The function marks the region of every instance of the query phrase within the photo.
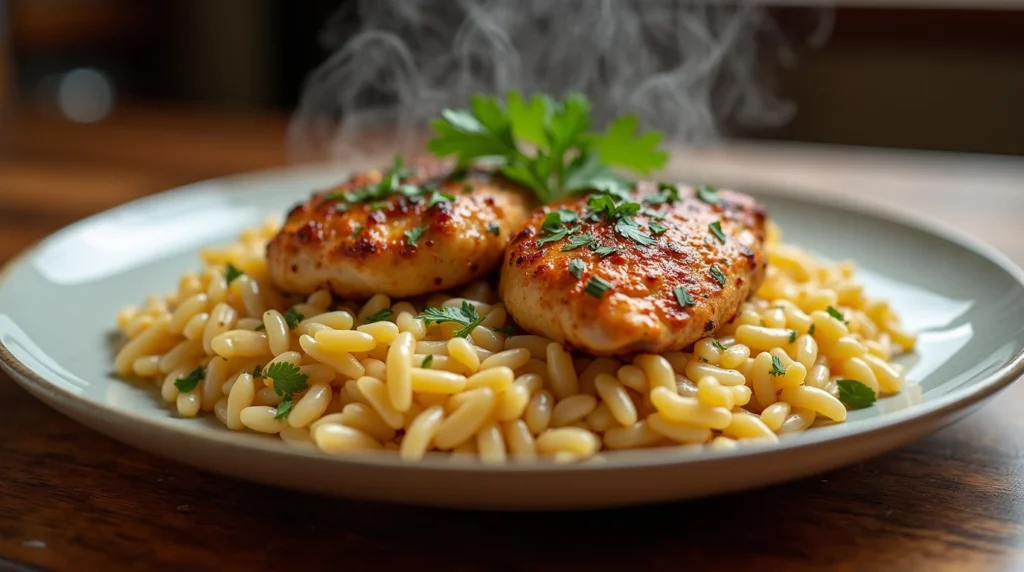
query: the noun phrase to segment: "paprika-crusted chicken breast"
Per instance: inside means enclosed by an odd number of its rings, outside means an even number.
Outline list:
[[[578,197],[534,211],[508,247],[501,271],[500,292],[509,314],[525,329],[595,355],[609,355],[680,350],[714,331],[733,316],[740,305],[762,283],[766,262],[764,247],[765,209],[748,196],[733,192],[702,188],[699,194],[692,188],[641,183],[625,201],[598,197],[598,208],[605,199],[618,204],[597,214],[588,205],[588,197]]]
[[[291,209],[282,230],[267,244],[268,273],[276,286],[288,292],[309,294],[323,287],[342,297],[364,298],[381,293],[394,297],[413,296],[447,289],[483,277],[500,263],[506,244],[526,216],[529,206],[527,195],[514,184],[480,171],[460,177],[449,177],[451,168],[429,163],[413,170],[397,166],[387,171],[370,171],[355,175],[339,187],[315,194],[310,200]]]

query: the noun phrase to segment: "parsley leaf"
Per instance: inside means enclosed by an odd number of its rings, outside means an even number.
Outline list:
[[[708,225],[709,230],[721,244],[726,244],[726,238],[724,233],[721,228],[721,221],[716,221]]]
[[[706,203],[714,205],[719,204],[721,200],[718,189],[715,187],[708,185],[702,185],[697,188],[695,193],[698,199]]]
[[[572,236],[566,244],[562,246],[561,251],[570,251],[587,245],[591,243],[595,240],[591,234],[587,233],[579,235]]]
[[[571,229],[563,226],[563,227],[552,228],[547,226],[545,226],[541,229],[548,234],[536,241],[537,246],[543,246],[550,243],[560,241],[570,234],[579,230],[578,226]]]
[[[641,231],[637,223],[628,217],[624,217],[615,223],[615,230],[621,236],[632,240],[644,246],[650,246],[658,243],[651,236]]]
[[[454,336],[465,338],[478,326],[483,322],[485,318],[478,315],[475,307],[467,301],[464,300],[459,308],[447,307],[427,307],[419,317],[424,319],[427,324],[434,323],[454,322],[465,327],[454,332]]]
[[[771,368],[769,371],[769,375],[774,376],[780,376],[785,375],[786,371],[781,362],[780,358],[776,356],[772,356],[772,361]]]
[[[347,203],[358,203],[372,201],[371,210],[378,210],[387,204],[380,202],[394,192],[398,192],[407,196],[411,196],[409,187],[416,187],[411,185],[401,185],[401,179],[411,176],[413,171],[405,167],[402,157],[395,155],[391,169],[383,174],[380,181],[354,190],[333,192],[324,197],[326,201],[341,200]],[[336,205],[336,210],[342,210]]]
[[[812,336],[813,337],[814,336],[815,328],[815,324],[812,323],[809,329],[808,334]]]
[[[538,95],[527,98],[512,90],[502,102],[499,98],[477,95],[472,97],[468,109],[445,109],[432,124],[434,134],[427,145],[428,150],[438,157],[456,156],[459,166],[466,167],[478,161],[491,162],[505,176],[531,189],[542,202],[549,203],[575,190],[592,189],[611,189],[623,185],[611,171],[611,167],[622,167],[642,174],[664,166],[668,158],[658,147],[662,139],[660,132],[638,132],[639,120],[634,116],[624,116],[613,121],[603,133],[592,129],[591,104],[583,95],[569,94],[560,100]]]
[[[289,329],[295,329],[300,322],[304,319],[304,316],[293,307],[287,310],[284,314],[284,318]]]
[[[254,379],[261,377],[262,375],[263,366],[257,364],[251,374]]]
[[[653,235],[657,236],[667,231],[667,227],[655,221],[653,221],[648,223],[648,227],[651,231]]]
[[[605,292],[612,287],[611,283],[597,276],[593,276],[587,283],[584,292],[597,298],[602,298]]]
[[[424,225],[425,226],[421,226],[415,227],[403,233],[406,237],[409,246],[414,247],[418,247],[417,241],[424,233],[428,227]]]
[[[615,253],[618,249],[613,246],[599,246],[594,248],[595,245],[600,244],[596,242],[591,244],[591,247],[595,254],[603,258]]]
[[[726,351],[728,348],[718,340],[713,338],[712,343],[713,346],[721,351]]]
[[[176,379],[174,382],[175,387],[177,387],[179,391],[186,393],[194,390],[200,381],[205,378],[205,369],[201,366],[200,366],[190,372],[186,377]]]
[[[839,392],[839,399],[849,407],[855,409],[870,406],[878,399],[873,389],[860,381],[849,379],[841,379],[836,381]]]
[[[827,313],[832,317],[841,322],[845,321],[844,320],[844,315],[838,310],[832,306],[828,306]]]
[[[269,378],[273,380],[273,388],[276,394],[287,398],[296,393],[303,391],[308,387],[307,383],[308,375],[301,373],[298,366],[288,362],[275,362],[263,369],[263,378]]]
[[[580,279],[585,268],[585,264],[579,259],[573,259],[569,264],[568,268],[571,273],[578,279]]]
[[[665,219],[668,213],[664,212],[657,211],[650,209],[644,209],[641,213],[649,217],[660,221],[661,220]]]
[[[500,236],[500,226],[496,223],[491,222],[487,224],[486,228],[487,232],[495,236]]]
[[[351,235],[352,238],[356,237],[363,231],[364,227],[361,225],[357,225],[354,229]]]
[[[274,417],[275,420],[279,420],[286,419],[290,413],[294,405],[293,399],[289,396],[278,403]]]
[[[795,343],[797,338],[797,334],[796,330],[790,330],[789,343],[791,344]]]
[[[672,290],[678,303],[683,307],[688,307],[695,306],[696,302],[689,293],[685,286],[678,286]]]
[[[435,191],[431,195],[426,205],[428,208],[433,206],[439,203],[453,202],[455,198],[453,194]]]
[[[720,286],[724,286],[727,280],[726,276],[716,267],[712,266],[710,269],[710,273],[715,280]]]
[[[376,201],[370,204],[370,210],[373,212],[381,210],[387,207],[388,203],[385,201]]]
[[[227,263],[225,270],[225,276],[226,284],[230,285],[232,281],[244,274],[243,272],[231,263]]]
[[[658,183],[658,188],[660,192],[656,195],[643,199],[643,203],[654,205],[669,203],[679,200],[678,186],[667,183]]]
[[[393,310],[390,308],[385,308],[368,316],[365,321],[366,324],[389,320],[393,314]]]
[[[434,354],[428,354],[422,361],[420,367],[428,369],[431,368],[434,358]]]

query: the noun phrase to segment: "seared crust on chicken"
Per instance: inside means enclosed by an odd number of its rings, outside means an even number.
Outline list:
[[[765,210],[750,197],[730,191],[719,191],[717,205],[698,199],[693,188],[679,186],[679,199],[665,204],[645,204],[643,210],[632,216],[639,229],[656,241],[648,247],[622,235],[607,216],[590,217],[586,197],[578,197],[534,211],[508,247],[501,272],[500,293],[510,315],[525,329],[595,355],[612,355],[679,350],[708,335],[734,316],[741,302],[757,289],[765,275]],[[538,245],[538,240],[550,235],[541,228],[547,214],[561,207],[575,212],[579,220],[564,226],[580,228],[563,239]],[[658,195],[657,185],[642,182],[630,195],[633,202]],[[586,288],[593,276],[607,281],[611,286],[597,298],[598,288]],[[683,285],[693,306],[681,304],[674,290]],[[566,251],[574,237],[581,243],[589,233],[595,242]],[[719,221],[724,244],[708,225]],[[597,245],[616,248],[612,254],[596,249]],[[574,265],[580,276],[574,275],[570,262],[580,260]]]
[[[345,194],[380,182],[389,172],[371,171],[355,175],[337,188],[315,194],[310,200],[291,209],[280,233],[267,245],[268,271],[275,285],[285,291],[306,294],[325,288],[342,297],[365,298],[380,293],[395,297],[413,296],[447,289],[482,277],[497,267],[512,233],[519,227],[529,209],[528,195],[514,184],[478,171],[449,181],[450,169],[429,164],[399,179],[407,193],[396,192],[368,201],[346,201]]]

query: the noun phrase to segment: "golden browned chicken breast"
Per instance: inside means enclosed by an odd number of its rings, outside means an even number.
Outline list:
[[[291,210],[281,231],[266,247],[270,277],[278,287],[289,292],[310,293],[324,287],[343,297],[364,298],[381,292],[390,296],[411,296],[447,289],[482,277],[498,265],[512,232],[521,224],[529,209],[527,195],[513,184],[479,171],[451,178],[450,169],[436,164],[407,169],[398,164],[390,170],[359,173],[335,189],[319,193]]]
[[[716,330],[761,283],[766,263],[764,251],[765,211],[747,195],[705,187],[697,189],[642,182],[637,189],[619,197],[599,193],[535,210],[509,245],[501,271],[500,293],[510,314],[525,329],[597,355],[607,355],[678,350]]]

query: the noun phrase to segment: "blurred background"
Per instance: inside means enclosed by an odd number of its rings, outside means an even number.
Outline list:
[[[101,121],[117,109],[158,106],[286,116],[296,106],[304,78],[329,55],[317,36],[331,15],[347,2],[335,0],[216,0],[0,0],[0,97],[10,109],[51,112],[77,122]],[[932,2],[874,0],[835,3],[831,32],[823,44],[815,48],[796,42],[794,66],[768,62],[779,94],[795,103],[797,111],[787,124],[766,128],[723,127],[729,136],[874,146],[1012,154],[1024,153],[1024,109],[1018,104],[1024,89],[1024,1],[945,0]],[[806,26],[803,9],[780,5],[772,10],[781,26]],[[355,9],[340,16],[358,19]]]

